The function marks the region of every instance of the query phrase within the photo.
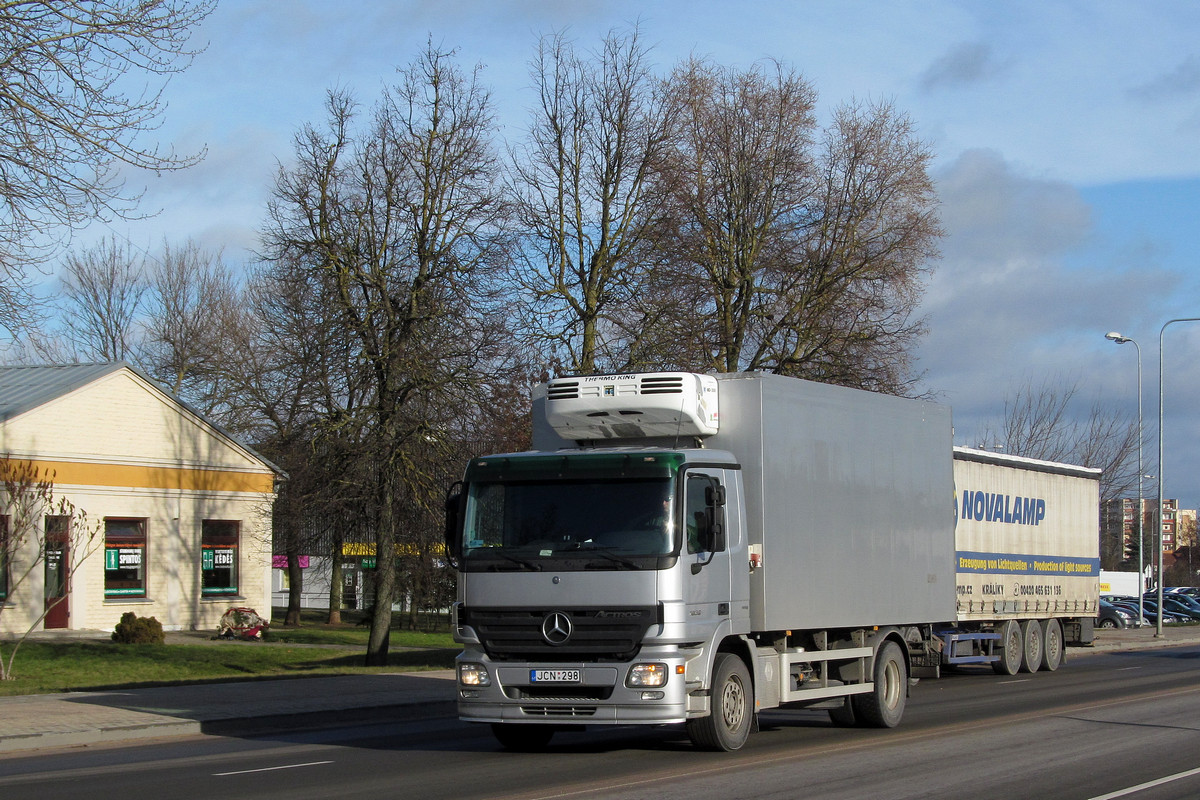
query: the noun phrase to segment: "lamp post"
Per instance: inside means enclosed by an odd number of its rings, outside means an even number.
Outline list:
[[[1160,330],[1159,340],[1158,389],[1158,467],[1157,475],[1158,485],[1157,513],[1158,529],[1157,541],[1158,585],[1157,597],[1158,601],[1158,611],[1156,629],[1156,637],[1163,637],[1163,584],[1164,580],[1163,567],[1163,504],[1164,500],[1163,487],[1164,474],[1163,468],[1163,345],[1165,330],[1171,324],[1182,322],[1200,322],[1200,318],[1178,318],[1166,321]]]
[[[1142,361],[1140,347],[1136,341],[1117,332],[1108,332],[1105,338],[1118,344],[1133,343],[1137,353],[1137,392],[1138,414],[1138,482],[1137,519],[1139,592],[1138,597],[1138,616],[1134,626],[1140,627],[1144,616],[1144,545],[1143,522],[1144,513],[1143,502],[1143,419],[1142,396]]]

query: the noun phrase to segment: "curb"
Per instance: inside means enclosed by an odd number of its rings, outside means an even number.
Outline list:
[[[453,716],[456,711],[455,701],[434,701],[429,702],[249,717],[206,720],[169,720],[114,726],[102,726],[95,729],[64,732],[45,732],[0,736],[0,756],[42,749],[112,744],[142,739],[211,735],[240,737],[263,736],[275,733],[310,731]]]
[[[74,747],[115,743],[138,739],[198,735],[202,733],[202,723],[190,720],[167,721],[64,732],[45,732],[0,736],[0,755],[52,748]]]

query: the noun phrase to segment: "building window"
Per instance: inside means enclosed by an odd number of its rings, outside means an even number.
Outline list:
[[[146,597],[146,576],[147,553],[145,519],[105,519],[105,597]]]
[[[10,561],[9,554],[9,517],[5,515],[0,515],[0,605],[7,597],[10,581],[9,574]]]
[[[203,520],[202,527],[201,560],[202,595],[211,596],[234,595],[238,594],[238,579],[239,523],[235,521]]]

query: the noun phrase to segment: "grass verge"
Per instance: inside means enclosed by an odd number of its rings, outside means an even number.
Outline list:
[[[274,620],[265,642],[216,640],[203,633],[193,634],[196,643],[173,643],[161,645],[128,645],[93,639],[27,640],[19,647],[13,667],[14,679],[0,682],[0,696],[178,684],[211,681],[262,679],[450,668],[459,649],[448,631],[430,633],[393,628],[390,632],[388,667],[363,667],[369,631],[353,618],[339,625],[326,625],[314,615],[303,619],[301,627],[283,627],[281,616]],[[0,641],[0,656],[8,658],[13,641]]]

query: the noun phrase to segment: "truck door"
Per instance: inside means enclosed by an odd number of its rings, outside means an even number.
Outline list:
[[[700,626],[710,630],[731,618],[731,567],[727,502],[723,469],[693,469],[685,474],[683,539],[681,551],[686,583],[685,598],[689,626]],[[709,527],[708,536],[703,535],[704,527]]]

